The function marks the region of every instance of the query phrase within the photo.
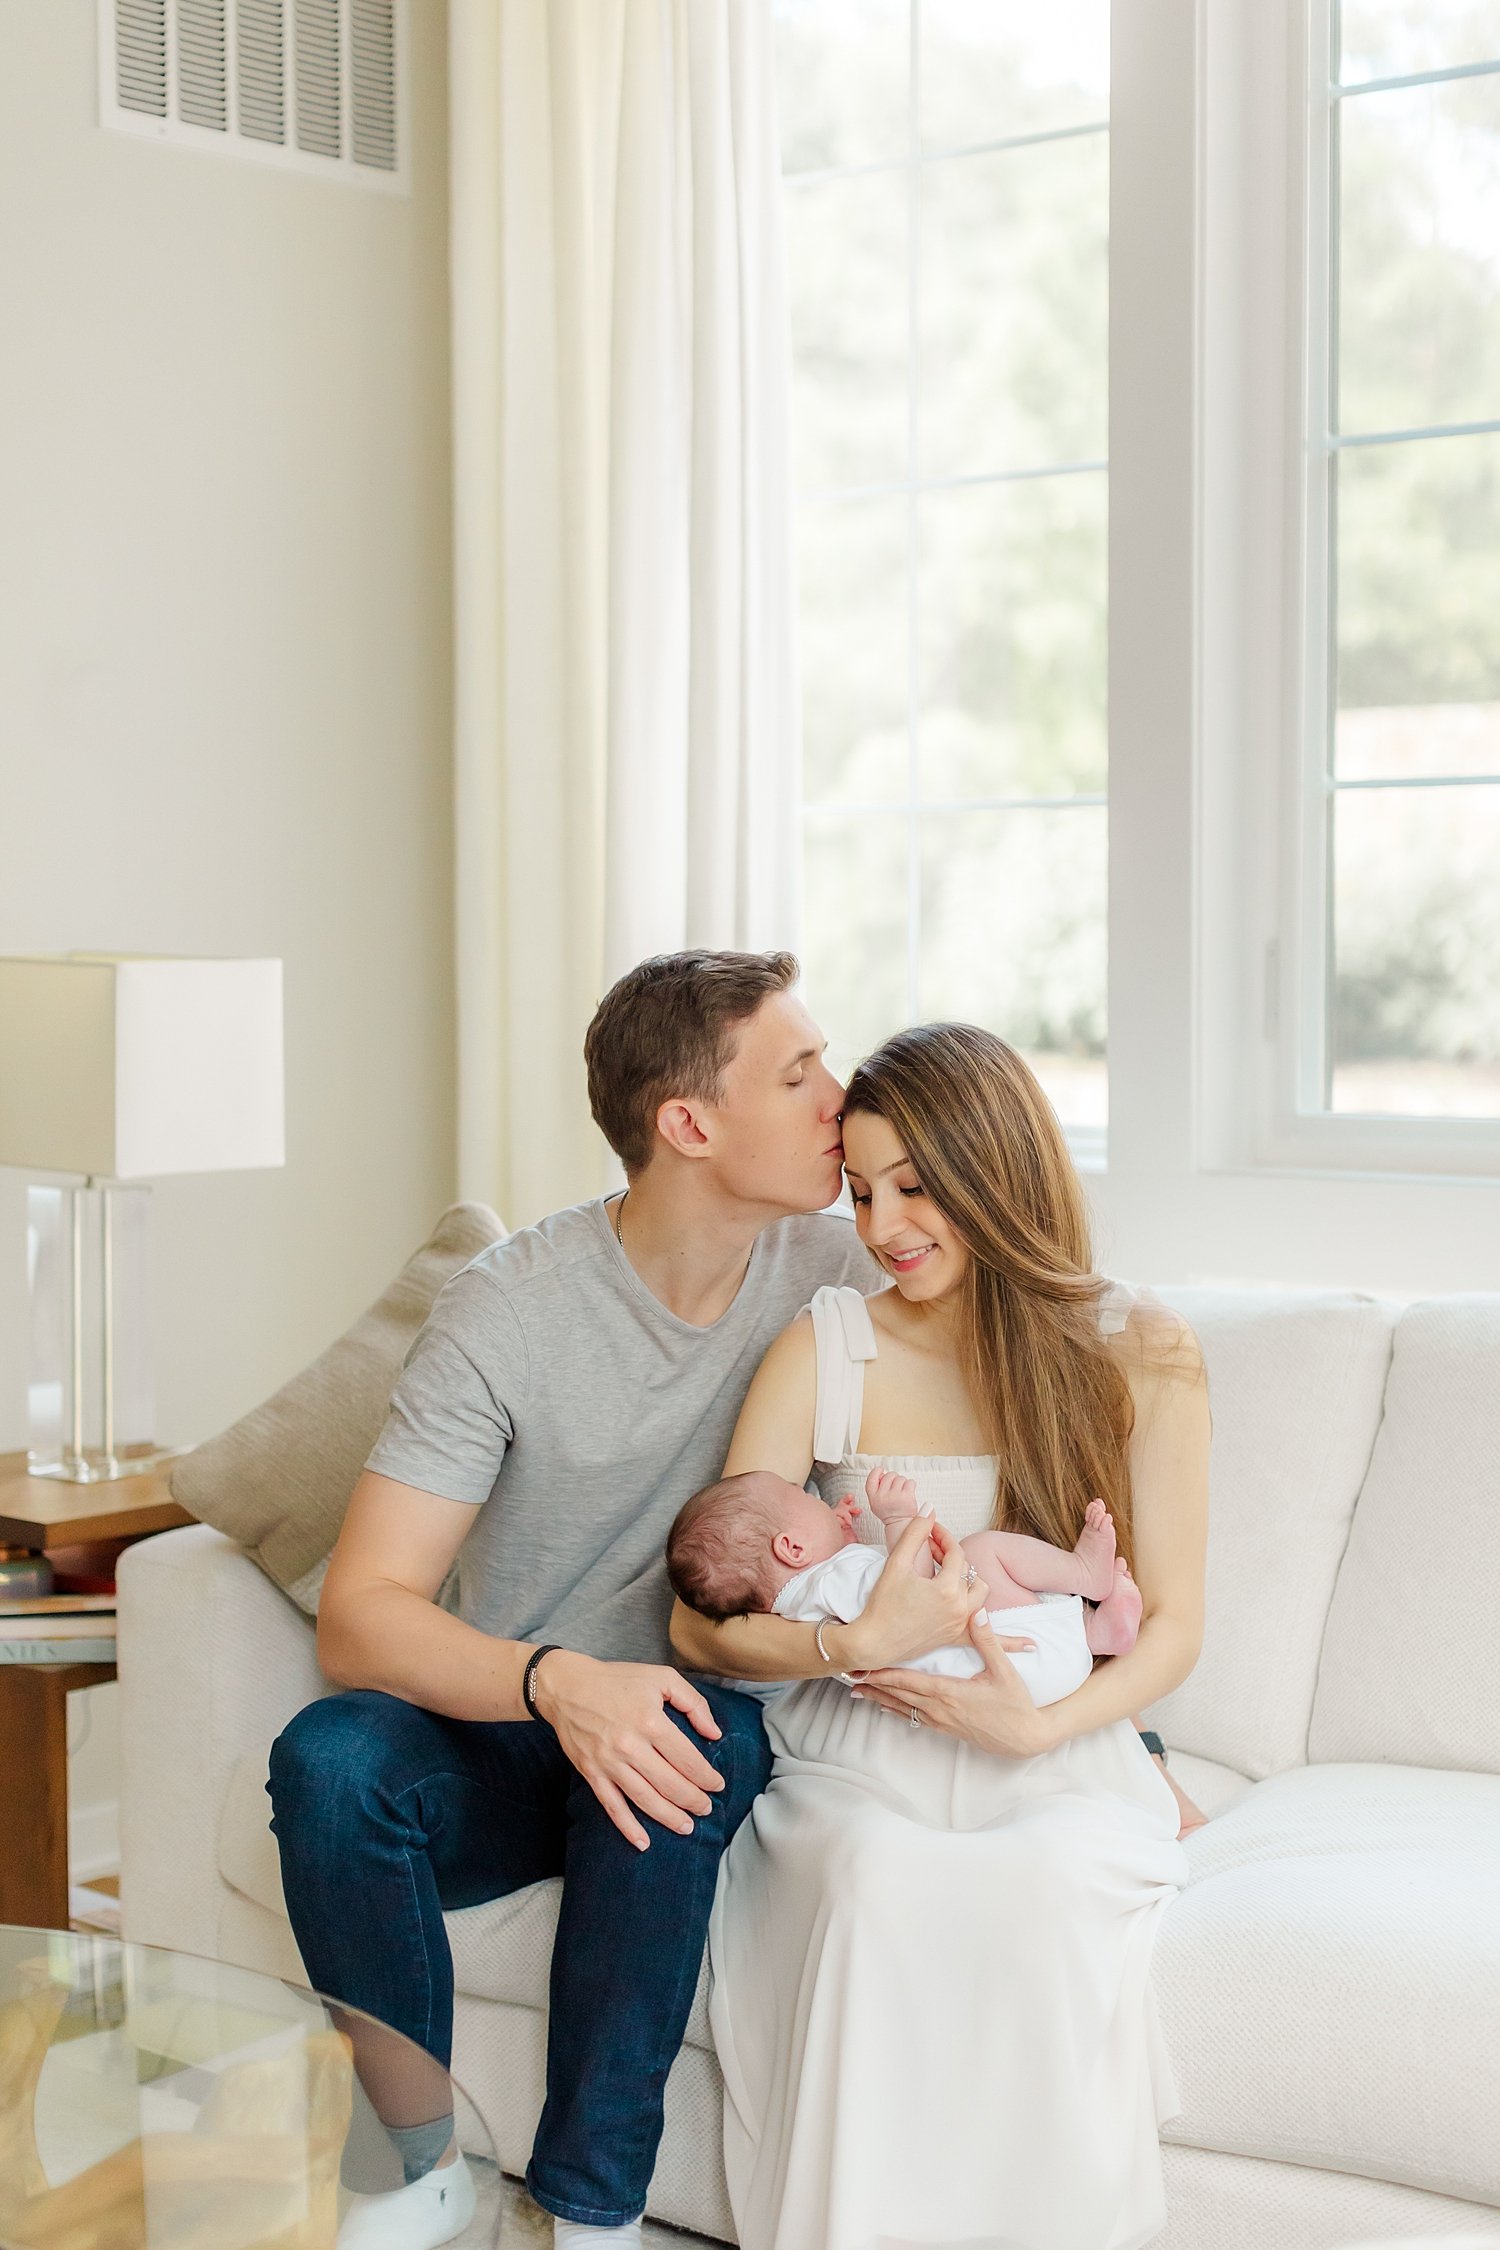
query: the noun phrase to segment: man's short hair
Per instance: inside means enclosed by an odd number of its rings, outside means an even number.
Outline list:
[[[689,1607],[713,1620],[770,1612],[781,1583],[770,1544],[783,1522],[782,1512],[766,1494],[766,1480],[760,1472],[745,1472],[719,1480],[695,1494],[682,1506],[669,1532],[666,1550],[667,1574],[674,1593]]]
[[[592,1116],[630,1176],[645,1168],[653,1151],[658,1107],[674,1097],[714,1102],[722,1096],[724,1071],[732,1057],[736,1027],[753,1015],[767,997],[790,987],[800,972],[793,954],[695,950],[650,957],[618,979],[600,1002],[584,1040]]]

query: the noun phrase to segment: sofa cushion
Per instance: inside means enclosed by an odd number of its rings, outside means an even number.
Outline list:
[[[1428,1300],[1408,1308],[1396,1328],[1384,1417],[1334,1592],[1313,1712],[1309,1755],[1321,1761],[1377,1760],[1500,1773],[1500,1409],[1500,1294]]]
[[[1395,1309],[1365,1296],[1183,1287],[1159,1293],[1190,1322],[1200,1338],[1207,1366],[1213,1432],[1204,1643],[1190,1678],[1145,1714],[1167,1743],[1233,1768],[1255,1780],[1304,1762],[1323,1634],[1355,1503],[1375,1443]]]
[[[416,1251],[378,1300],[314,1362],[241,1419],[173,1464],[170,1480],[174,1496],[192,1515],[229,1535],[308,1614],[315,1613],[324,1572],[355,1483],[382,1427],[395,1377],[442,1284],[506,1231],[492,1210],[481,1204],[457,1204],[444,1213],[429,1240]]]
[[[1163,2131],[1171,2142],[1366,2175],[1486,2203],[1500,2203],[1500,2133],[1496,2129],[1496,2090],[1500,2083],[1500,1916],[1496,1912],[1500,1841],[1500,1778],[1381,1764],[1303,1767],[1272,1778],[1189,1840],[1191,1882],[1163,1915],[1151,1972],[1184,2109]]]

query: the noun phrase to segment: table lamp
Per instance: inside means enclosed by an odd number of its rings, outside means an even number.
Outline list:
[[[155,1441],[149,1263],[149,1177],[281,1166],[285,1162],[281,961],[72,953],[53,957],[0,957],[0,1166],[81,1175],[80,1185],[29,1185],[27,1239],[31,1334],[28,1385],[30,1474],[90,1484],[140,1473],[172,1455]]]

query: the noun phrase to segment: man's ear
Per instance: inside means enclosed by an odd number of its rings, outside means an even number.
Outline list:
[[[657,1131],[678,1154],[693,1158],[701,1157],[708,1149],[709,1139],[700,1122],[700,1105],[677,1097],[659,1106],[656,1116]]]

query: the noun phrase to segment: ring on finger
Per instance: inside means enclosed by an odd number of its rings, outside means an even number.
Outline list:
[[[923,1723],[916,1705],[914,1703],[909,1710],[909,1724],[914,1729],[921,1727]]]

